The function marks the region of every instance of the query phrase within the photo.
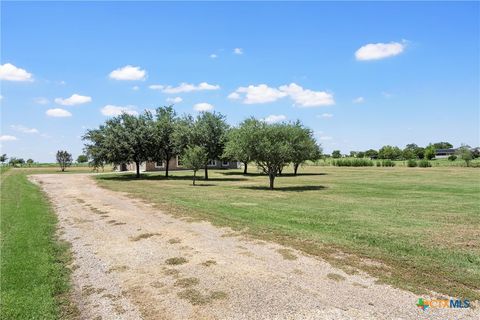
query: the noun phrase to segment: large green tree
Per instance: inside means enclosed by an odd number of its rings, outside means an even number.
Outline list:
[[[205,162],[205,180],[208,180],[208,161],[213,160],[220,159],[223,153],[227,138],[227,132],[229,127],[226,122],[225,116],[219,113],[202,112],[196,119],[191,132],[190,144],[202,147],[207,155],[207,159]]]
[[[436,149],[434,150],[441,149],[448,149],[453,148],[453,145],[451,143],[447,142],[436,142],[438,143],[434,143],[430,144]]]
[[[289,138],[291,145],[291,150],[290,161],[293,165],[294,169],[294,175],[297,175],[298,167],[303,163],[308,160],[313,161],[320,159],[321,155],[321,149],[316,142],[313,132],[311,129],[305,127],[301,122],[297,121],[296,123],[287,125],[287,129],[289,132]]]
[[[270,189],[274,189],[274,182],[279,170],[285,166],[292,159],[293,148],[290,137],[291,133],[291,128],[286,124],[271,124],[261,123],[257,131],[256,141],[253,146],[252,159],[254,160],[258,167],[262,169],[264,173],[268,175],[269,179],[269,185]]]
[[[141,163],[150,159],[154,145],[152,119],[150,112],[146,112],[138,116],[125,113],[106,121],[99,129],[88,130],[83,139],[89,141],[86,145],[87,154],[91,157],[96,164],[108,162],[118,164],[133,162],[136,164],[136,177],[140,178],[140,167]]]
[[[378,157],[381,159],[384,159],[397,160],[402,156],[402,152],[398,147],[394,146],[386,145],[381,148],[378,153]]]
[[[230,129],[228,133],[228,138],[225,147],[223,157],[228,159],[242,162],[244,166],[244,174],[247,174],[247,170],[248,164],[252,159],[253,154],[253,150],[252,146],[256,143],[256,138],[257,130],[260,126],[260,121],[253,118],[248,118],[241,123],[238,127]]]
[[[151,158],[156,161],[165,161],[165,175],[168,179],[169,171],[169,161],[176,155],[175,150],[175,145],[174,134],[178,121],[176,113],[172,106],[164,106],[156,109],[155,118],[153,122],[153,138],[154,144],[151,153]]]

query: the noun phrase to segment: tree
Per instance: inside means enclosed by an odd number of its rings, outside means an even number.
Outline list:
[[[340,150],[334,150],[332,153],[332,158],[341,158],[341,154]]]
[[[22,166],[25,162],[26,161],[22,158],[20,158],[12,157],[11,159],[10,157],[9,164],[10,166],[17,167],[17,165]]]
[[[7,160],[8,159],[7,154],[2,154],[0,157],[0,161],[3,165]]]
[[[202,147],[207,155],[207,159],[205,162],[205,180],[208,180],[208,161],[218,159],[222,156],[227,138],[228,125],[225,120],[225,116],[219,113],[202,112],[197,118],[193,126],[191,141],[190,141],[192,145],[196,145]]]
[[[467,167],[469,167],[470,163],[470,162],[473,158],[473,155],[471,151],[469,146],[461,144],[463,145],[461,147],[457,149],[456,153],[461,159],[465,161]]]
[[[435,148],[433,145],[429,145],[429,146],[425,148],[424,157],[425,158],[428,160],[432,160],[435,156],[436,149]]]
[[[287,125],[288,134],[291,145],[291,149],[290,162],[292,162],[294,167],[294,175],[297,175],[298,166],[308,160],[315,161],[321,158],[321,149],[317,144],[312,130],[303,126],[298,120],[295,124]]]
[[[424,159],[425,157],[425,148],[421,147],[418,147],[415,152],[416,155],[418,159]]]
[[[195,186],[196,176],[197,171],[204,166],[208,158],[207,154],[204,148],[197,146],[188,146],[183,154],[182,159],[184,166],[193,170],[193,180],[192,185]]]
[[[447,142],[439,142],[431,144],[435,149],[435,150],[440,149],[448,149],[453,148],[453,145],[451,143]]]
[[[365,156],[370,158],[372,159],[376,159],[378,156],[378,151],[377,151],[373,149],[368,149],[370,150],[365,151]]]
[[[262,169],[264,173],[268,175],[270,184],[269,185],[270,189],[274,189],[274,181],[280,169],[291,160],[293,150],[289,135],[291,134],[287,124],[269,124],[261,122],[257,131],[257,141],[252,147],[252,158],[256,163],[258,167]]]
[[[358,157],[356,158],[365,158],[366,155],[365,152],[361,151],[359,152],[358,152],[356,156]]]
[[[70,166],[72,163],[72,155],[66,151],[64,150],[58,150],[56,156],[56,160],[60,167],[62,172],[65,171],[66,167]]]
[[[386,145],[379,150],[378,155],[379,158],[382,159],[396,160],[400,158],[402,154],[402,152],[398,147],[394,146]]]
[[[28,160],[27,158],[26,164],[27,162],[28,166],[31,166],[34,162],[34,160],[30,158]]]
[[[152,149],[154,146],[152,116],[150,112],[146,112],[138,116],[124,113],[107,121],[98,129],[88,130],[83,139],[90,141],[86,146],[87,155],[92,159],[94,166],[103,166],[107,162],[118,164],[133,162],[136,164],[136,177],[140,178],[140,166],[142,162],[147,161],[152,153]]]
[[[77,158],[77,163],[84,163],[88,162],[88,156],[86,155],[79,155]]]
[[[165,161],[165,177],[168,178],[169,172],[169,163],[175,154],[175,144],[174,135],[177,125],[177,115],[172,106],[165,106],[156,109],[156,113],[155,120],[153,124],[154,147],[152,149],[152,153],[151,157],[156,161]]]
[[[412,144],[407,144],[405,148],[403,149],[402,154],[402,158],[408,160],[417,158],[417,153],[418,145],[411,143]]]
[[[353,158],[358,156],[358,152],[356,151],[350,151],[350,155],[349,156]]]
[[[104,125],[102,125],[97,129],[88,130],[82,138],[83,140],[90,141],[90,143],[86,143],[84,150],[88,159],[90,159],[89,166],[93,166],[93,170],[98,171],[100,167],[103,170],[104,165],[109,161],[109,150],[106,143],[106,129]]]
[[[223,155],[224,158],[232,160],[236,160],[242,162],[244,166],[244,170],[243,174],[247,174],[247,170],[248,164],[252,159],[252,155],[253,151],[252,147],[256,141],[256,136],[257,130],[260,125],[260,121],[253,118],[248,118],[241,123],[237,128],[233,128],[228,132],[227,137],[228,137]]]

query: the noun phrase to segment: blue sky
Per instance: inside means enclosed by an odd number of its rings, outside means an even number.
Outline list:
[[[438,140],[479,146],[479,20],[479,2],[443,3],[312,3],[219,3],[103,2],[38,3],[1,2],[1,153],[42,161],[54,161],[55,150],[66,149],[76,156],[82,152],[83,143],[80,138],[87,128],[95,127],[120,110],[135,112],[168,104],[177,97],[175,107],[178,113],[193,113],[210,108],[226,115],[230,124],[234,125],[249,116],[275,121],[299,119],[314,130],[326,153],[338,148],[344,152],[377,148],[387,144],[402,146],[413,141],[421,146]]]

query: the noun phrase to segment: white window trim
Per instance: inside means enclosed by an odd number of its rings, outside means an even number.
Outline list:
[[[161,163],[162,161],[162,165],[160,166],[157,165],[158,161],[155,161],[155,168],[165,168],[165,161],[162,160]]]
[[[179,156],[176,156],[176,163],[177,167],[180,167],[184,165],[179,164]]]
[[[216,160],[210,160],[213,161],[213,164],[207,164],[208,167],[213,167],[217,165],[217,164]]]
[[[228,161],[222,161],[222,166],[225,167],[229,166],[230,164],[230,162]]]

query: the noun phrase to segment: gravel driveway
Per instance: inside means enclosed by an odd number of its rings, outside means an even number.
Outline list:
[[[59,219],[61,238],[71,243],[74,260],[72,265],[75,301],[79,307],[82,319],[411,319],[480,318],[479,309],[430,309],[423,311],[415,305],[420,296],[384,285],[375,284],[375,279],[364,275],[349,275],[319,259],[273,243],[248,239],[234,234],[230,230],[215,227],[206,222],[191,222],[173,217],[144,202],[130,198],[123,194],[98,187],[90,175],[84,174],[58,175],[60,174],[30,175],[31,180],[41,185],[51,199]]]

